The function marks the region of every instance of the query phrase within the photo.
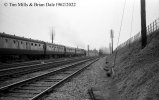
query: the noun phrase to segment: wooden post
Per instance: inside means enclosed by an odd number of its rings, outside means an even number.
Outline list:
[[[89,44],[88,46],[88,57],[89,55]]]
[[[110,36],[112,43],[112,47],[111,45],[112,49],[111,48],[112,51],[112,55],[113,53],[113,42],[114,34],[112,29],[110,35]]]
[[[152,33],[152,25],[150,23],[150,33]]]
[[[159,19],[159,17],[156,21],[156,26],[157,24],[156,28],[157,26],[157,30],[159,30],[159,24],[158,26]]]
[[[53,35],[54,35],[53,31],[53,27],[52,29],[52,43],[53,43],[54,36]]]
[[[153,21],[153,33],[155,30],[155,23]]]
[[[148,24],[147,30],[147,34],[149,34],[150,33],[149,26]]]
[[[52,34],[52,44],[53,42],[53,32]]]
[[[157,24],[157,30],[159,30],[159,19],[158,17]]]
[[[111,55],[112,51],[111,48],[112,50],[111,43],[109,43],[109,44],[110,53]]]
[[[146,15],[145,4],[145,0],[141,0],[141,39],[142,45],[142,49],[147,45],[147,41],[146,28]]]
[[[157,32],[157,20],[155,20],[155,29]]]

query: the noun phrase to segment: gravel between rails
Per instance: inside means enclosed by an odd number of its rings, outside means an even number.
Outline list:
[[[52,71],[58,69],[62,67],[63,67],[67,66],[72,63],[69,63],[68,64],[56,66],[57,67],[50,68],[48,69],[35,72],[33,72],[23,75],[17,77],[16,75],[14,76],[15,75],[9,77],[13,79],[7,79],[7,77],[5,81],[5,77],[4,79],[0,79],[0,87],[1,87],[14,83],[18,81],[20,81],[24,79],[26,79],[39,75],[44,74],[44,73]],[[71,64],[75,63],[77,62],[71,62],[73,63]]]
[[[44,100],[89,100],[90,97],[89,96],[87,92],[87,90],[91,87],[99,86],[103,85],[104,82],[105,84],[105,73],[103,69],[103,67],[105,64],[105,58],[106,57],[102,58],[96,62],[94,63],[85,70],[82,72],[77,76],[68,82],[66,83],[62,86],[51,93],[49,95],[45,96]]]
[[[14,77],[11,79],[6,81],[4,81],[0,83],[0,87],[5,86],[17,82],[17,81],[20,81],[24,79],[27,79],[32,77],[34,77],[38,75],[41,75],[45,73],[50,72],[62,68],[62,67],[65,67],[68,66],[69,64],[66,64],[66,65],[58,66],[58,67],[54,67],[46,70],[38,71],[38,72],[28,73],[28,74],[23,75],[19,77],[15,77],[15,78]],[[75,63],[75,62],[74,62]],[[71,64],[71,63],[70,64]],[[73,64],[73,63],[72,63]]]

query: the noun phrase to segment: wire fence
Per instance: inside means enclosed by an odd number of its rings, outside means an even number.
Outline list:
[[[153,33],[154,32],[159,31],[159,18],[157,19],[151,23],[151,24],[147,26],[147,35],[149,35]],[[139,40],[141,37],[141,32],[138,32],[136,35],[130,38],[126,41],[118,46],[117,49],[119,49],[128,45],[134,42],[135,41]]]

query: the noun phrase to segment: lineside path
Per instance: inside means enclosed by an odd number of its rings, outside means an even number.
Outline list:
[[[97,90],[95,94],[96,98],[99,100],[108,100],[106,99],[110,97],[108,96],[117,95],[113,92],[110,92],[110,88],[112,91],[116,89],[116,87],[112,86],[112,87],[107,84],[110,84],[111,80],[110,78],[107,78],[105,71],[104,72],[103,68],[105,65],[106,57],[102,58],[94,63],[79,75],[68,82],[63,86],[57,89],[48,95],[46,96],[44,100],[90,100],[90,97],[88,93],[88,88],[89,90],[92,86],[94,90]],[[107,99],[109,100],[113,100],[115,99]],[[118,96],[115,96],[115,97],[116,98]]]

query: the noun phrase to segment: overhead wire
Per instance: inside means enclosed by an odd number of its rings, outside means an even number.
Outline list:
[[[120,27],[119,34],[117,42],[117,47],[118,47],[120,36],[121,31],[123,23],[124,14],[125,12],[126,0],[124,1],[124,5],[122,15]],[[114,60],[113,67],[115,67],[116,57],[118,50],[116,48],[115,56]]]
[[[134,10],[135,0],[133,0],[133,6],[132,11],[131,22],[131,26],[130,35],[130,39],[131,37],[133,26],[134,17],[133,19],[134,16]],[[131,41],[129,41],[129,49],[130,47]]]

